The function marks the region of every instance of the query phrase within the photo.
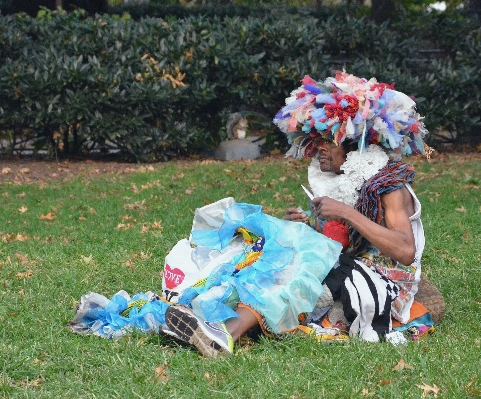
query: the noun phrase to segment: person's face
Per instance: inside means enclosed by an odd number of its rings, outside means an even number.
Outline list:
[[[317,145],[320,168],[322,172],[333,172],[337,174],[342,174],[343,172],[340,168],[346,160],[346,156],[347,154],[345,150],[342,145],[336,146],[335,144],[326,142],[321,139]]]

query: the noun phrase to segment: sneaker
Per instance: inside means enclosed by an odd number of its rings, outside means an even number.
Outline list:
[[[179,340],[183,341],[175,332],[171,331],[167,325],[168,324],[161,324],[158,331],[159,335],[167,337],[175,338]]]
[[[181,339],[195,346],[203,355],[215,357],[222,354],[227,354],[229,355],[233,353],[234,342],[224,323],[216,323],[204,321],[199,318],[188,308],[181,306],[170,306],[166,312],[166,323],[172,333],[173,332]]]

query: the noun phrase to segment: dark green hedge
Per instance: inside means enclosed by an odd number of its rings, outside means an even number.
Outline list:
[[[460,139],[475,135],[479,126],[480,100],[479,80],[481,31],[462,17],[426,16],[415,21],[378,26],[363,18],[336,16],[323,20],[300,14],[279,16],[273,13],[257,18],[192,16],[187,18],[142,18],[136,21],[125,15],[87,17],[84,13],[43,12],[35,20],[23,14],[0,17],[0,133],[5,153],[33,143],[36,150],[48,150],[51,156],[69,156],[114,147],[131,160],[147,161],[211,150],[225,137],[225,121],[228,113],[240,111],[254,113],[267,124],[305,74],[321,79],[332,75],[334,69],[344,68],[350,73],[368,78],[375,76],[379,81],[396,82],[396,88],[416,97],[419,112],[426,116],[426,125],[431,131],[456,130]],[[273,129],[268,137],[268,143],[283,140]],[[425,49],[440,49],[442,53],[425,53]],[[435,34],[442,29],[443,36]]]
[[[345,7],[325,7],[318,9],[309,7],[291,6],[283,5],[281,1],[274,4],[257,4],[254,6],[246,4],[223,4],[203,6],[186,7],[176,4],[165,4],[165,2],[158,2],[150,1],[143,3],[127,3],[119,5],[110,5],[108,13],[112,15],[115,14],[120,15],[127,13],[137,20],[150,17],[161,18],[167,18],[171,17],[181,19],[201,16],[209,18],[217,17],[222,18],[226,17],[231,18],[237,17],[242,18],[263,18],[267,15],[275,15],[280,16],[301,14],[322,19],[326,19],[335,14],[340,14],[345,11]]]

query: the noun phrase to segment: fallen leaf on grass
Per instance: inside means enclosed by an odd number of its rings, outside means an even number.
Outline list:
[[[461,208],[456,208],[454,209],[458,212],[464,213],[468,210],[463,206],[459,207]]]
[[[141,189],[144,190],[155,188],[160,186],[161,184],[159,180],[157,180],[155,181],[146,183],[141,185]]]
[[[392,381],[388,380],[380,380],[380,385],[389,385],[393,382]]]
[[[393,367],[393,371],[400,371],[404,369],[408,369],[412,370],[414,369],[413,366],[409,365],[410,364],[405,363],[403,359],[400,359],[400,360],[397,365]]]
[[[361,396],[372,396],[376,393],[372,392],[369,392],[369,390],[365,388],[362,391]]]
[[[93,258],[93,256],[91,253],[89,256],[85,256],[81,255],[81,257],[82,261],[86,263],[86,264],[90,264]]]
[[[14,241],[16,238],[16,234],[14,233],[10,234],[2,234],[2,241],[5,243],[9,243],[7,242]]]
[[[36,380],[31,381],[29,385],[33,387],[37,387],[43,384],[44,380],[43,380],[42,376],[38,376]]]
[[[163,226],[162,226],[161,222],[154,221],[151,226],[154,229],[159,230],[163,230]]]
[[[476,389],[471,387],[471,386],[475,381],[478,377],[476,376],[471,379],[471,380],[465,387],[468,392],[468,395],[475,397],[481,397],[481,390]]]
[[[273,216],[282,218],[282,216],[284,213],[285,209],[283,208],[275,208],[270,205],[266,206],[263,206],[263,212],[266,214]]]
[[[122,207],[124,207],[124,209],[131,210],[137,209],[142,210],[146,210],[147,208],[145,199],[141,201],[142,202],[137,201],[131,204],[126,204]]]
[[[23,235],[21,234],[17,234],[15,238],[17,239],[15,240],[22,242],[28,240],[28,236],[24,233]]]
[[[23,263],[21,264],[25,264],[29,263],[28,257],[29,256],[25,255],[18,253],[17,253],[16,252],[15,257],[18,259]]]
[[[28,208],[24,206],[23,206],[17,210],[19,211],[19,212],[23,214],[24,213],[28,211]]]
[[[33,276],[33,272],[30,270],[26,272],[21,273],[23,272],[16,273],[15,277],[22,279],[26,278],[28,279],[32,277]]]
[[[44,380],[42,376],[38,376],[35,380],[20,380],[15,382],[14,385],[18,387],[38,387],[43,384]]]
[[[1,237],[3,242],[7,243],[11,241],[18,241],[22,242],[28,240],[28,236],[24,233],[22,236],[22,234],[18,234],[13,233],[9,234],[2,234]]]
[[[132,228],[132,224],[128,223],[127,224],[121,223],[120,222],[117,226],[117,229],[120,230],[130,230],[128,229]]]
[[[430,386],[424,383],[423,385],[415,385],[419,388],[423,390],[422,396],[423,398],[426,397],[427,394],[431,392],[434,394],[434,397],[437,397],[437,394],[439,391],[441,389],[434,384],[432,385],[434,386]]]
[[[51,212],[50,212],[45,215],[40,215],[40,219],[43,220],[52,220],[56,219],[56,217],[54,214],[53,216]]]
[[[159,365],[159,366],[155,368],[156,376],[154,381],[158,381],[160,380],[166,382],[169,380],[170,376],[165,374],[168,368],[168,365]]]

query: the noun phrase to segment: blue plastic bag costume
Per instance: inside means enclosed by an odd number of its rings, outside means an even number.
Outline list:
[[[250,306],[261,314],[273,333],[282,333],[298,326],[298,315],[313,310],[318,299],[323,293],[322,281],[336,262],[342,249],[341,245],[304,224],[287,221],[264,214],[260,205],[237,203],[230,197],[208,206],[210,211],[215,208],[216,215],[212,217],[207,216],[199,223],[194,222],[189,246],[181,240],[178,245],[183,244],[182,255],[186,260],[178,259],[179,267],[188,263],[197,265],[199,270],[198,279],[203,279],[201,284],[194,284],[179,291],[178,303],[190,306],[199,317],[211,321],[224,321],[237,315],[234,310],[238,301]],[[166,302],[165,288],[161,299],[150,293],[146,294],[138,293],[131,299],[123,290],[109,301],[99,294],[91,293],[83,296],[77,315],[69,325],[74,332],[91,333],[110,338],[117,338],[131,331],[133,327],[146,331],[157,331],[165,322],[165,311],[170,304]],[[249,244],[239,232],[241,228],[259,239]],[[253,251],[257,251],[254,263],[238,269]],[[211,268],[208,264],[220,254],[228,254],[229,258],[216,258],[225,260]]]

